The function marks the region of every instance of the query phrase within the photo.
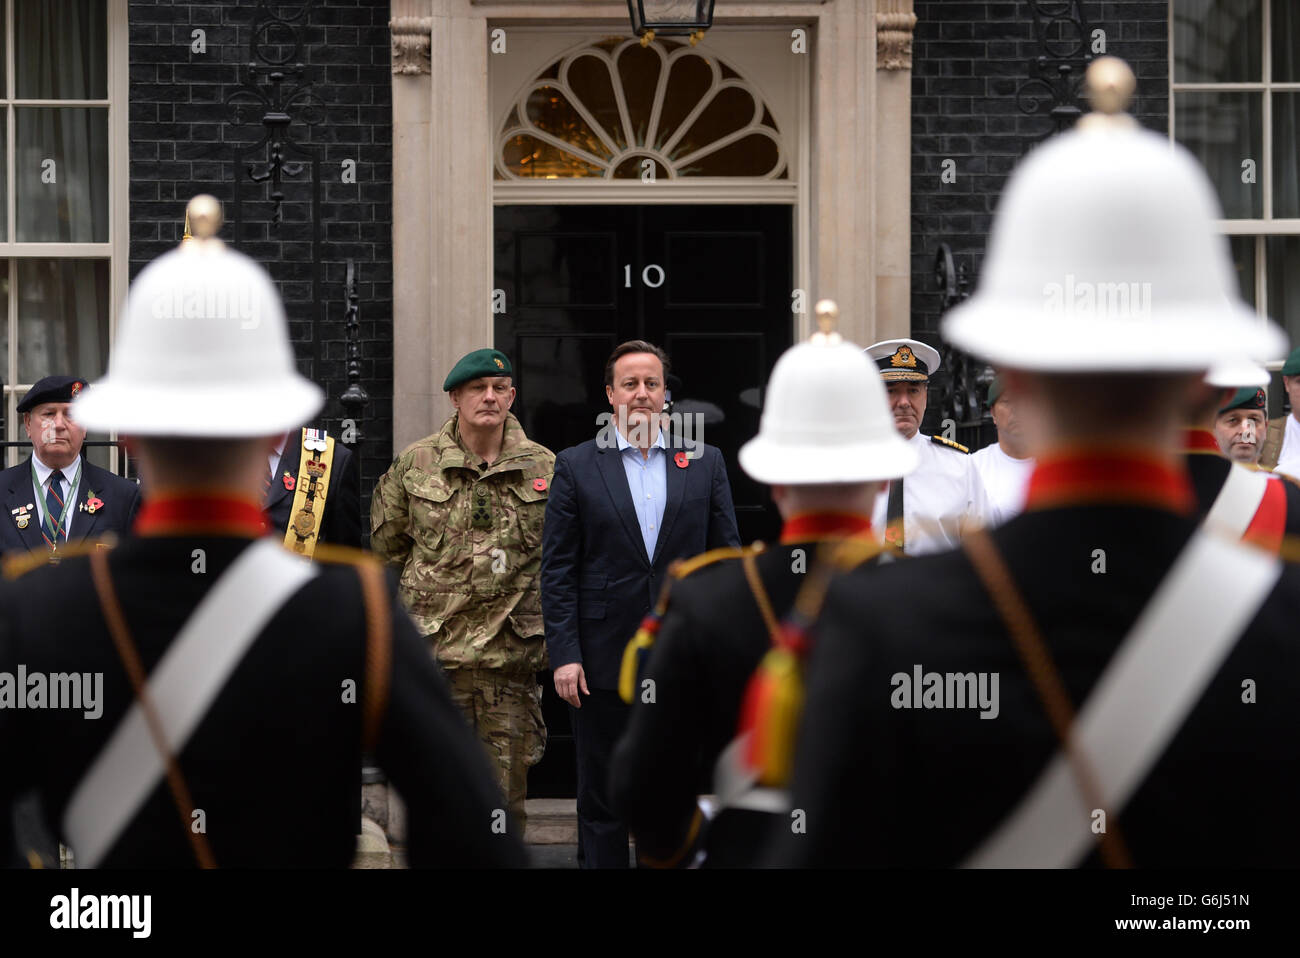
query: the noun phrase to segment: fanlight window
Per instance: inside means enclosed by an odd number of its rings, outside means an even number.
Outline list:
[[[662,40],[643,47],[639,41],[612,38],[574,52],[553,63],[527,86],[511,109],[500,132],[495,176],[503,180],[579,178],[630,179],[674,179],[686,177],[747,177],[771,180],[788,178],[787,161],[775,121],[757,92],[726,64],[685,44]]]

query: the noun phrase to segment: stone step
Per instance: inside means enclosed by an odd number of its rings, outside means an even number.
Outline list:
[[[576,799],[531,799],[526,801],[527,826],[524,839],[527,844],[542,845],[577,845]]]

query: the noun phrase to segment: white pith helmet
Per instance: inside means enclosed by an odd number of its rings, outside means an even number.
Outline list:
[[[977,291],[968,301],[950,311],[943,323],[943,336],[957,347],[1002,366],[1053,372],[1193,371],[1236,357],[1277,358],[1286,350],[1285,336],[1273,323],[1261,319],[1239,298],[1224,237],[1216,234],[1213,223],[1221,214],[1206,174],[1185,149],[1141,128],[1122,111],[1135,83],[1124,61],[1104,56],[1088,67],[1087,81],[1096,111],[1081,119],[1076,130],[1059,135],[1034,151],[1013,174],[999,205]]]
[[[218,200],[203,194],[191,200],[186,213],[195,237],[155,260],[141,272],[129,289],[107,375],[78,397],[71,412],[77,422],[93,430],[116,430],[127,435],[237,438],[275,435],[309,421],[324,405],[323,391],[296,371],[280,296],[267,273],[250,258],[227,248],[215,235],[222,222]]]
[[[842,340],[832,329],[839,311],[833,302],[824,299],[815,306],[820,329],[808,342],[794,345],[778,359],[769,382],[758,435],[739,450],[739,465],[755,480],[769,484],[794,485],[863,482],[895,478],[911,472],[918,465],[918,453],[897,433],[879,373],[860,347]]]

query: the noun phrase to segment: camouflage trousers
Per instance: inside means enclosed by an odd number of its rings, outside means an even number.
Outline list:
[[[507,674],[495,669],[450,669],[445,671],[453,699],[483,744],[497,772],[500,786],[506,797],[513,828],[522,841],[526,824],[525,801],[528,769],[541,761],[548,735],[541,712],[542,689],[531,675]]]

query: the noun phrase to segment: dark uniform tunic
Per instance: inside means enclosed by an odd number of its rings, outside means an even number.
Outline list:
[[[349,561],[318,561],[318,574],[288,600],[246,652],[178,757],[195,806],[204,810],[208,839],[217,867],[347,867],[352,860],[360,814],[360,756],[365,687],[365,613],[357,571]],[[79,709],[0,709],[0,810],[7,810],[13,795],[34,785],[41,793],[49,826],[62,837],[61,818],[79,782],[134,701],[132,688],[104,624],[86,555],[35,568],[1,587],[0,672],[14,673],[21,662],[28,672],[103,672],[102,717],[90,721]],[[518,839],[492,831],[493,811],[505,807],[481,750],[452,703],[443,679],[388,583],[393,625],[389,694],[375,755],[408,806],[410,862],[415,866],[515,866],[526,862]],[[150,529],[146,518],[157,503],[144,506],[136,533],[110,553],[108,570],[146,674],[152,670],[205,593],[261,531],[257,508],[238,501],[246,516],[220,531],[176,524]],[[194,867],[195,857],[164,778],[160,781],[100,863],[102,867]],[[13,837],[0,828],[0,857],[8,858]],[[344,701],[345,681],[355,681],[355,705]],[[207,571],[196,571],[196,550],[203,550]]]
[[[698,795],[713,792],[713,768],[719,754],[737,734],[738,719],[748,681],[773,642],[735,550],[718,550],[726,556],[673,583],[666,611],[643,677],[655,681],[655,703],[635,702],[628,729],[615,750],[610,776],[611,799],[617,812],[634,834],[642,863],[689,864],[688,842]],[[816,559],[821,541],[835,542],[850,534],[870,534],[867,517],[836,515],[805,516],[785,525],[781,544],[756,554],[756,566],[778,621],[789,612]],[[708,828],[706,866],[743,867],[756,864],[774,816],[756,811],[730,808],[717,817]]]
[[[831,587],[815,637],[805,711],[797,748],[793,805],[806,811],[806,834],[783,834],[772,860],[786,866],[951,866],[961,862],[1004,820],[1060,748],[1005,627],[964,550],[840,577]],[[1300,817],[1295,814],[1294,776],[1300,765],[1300,700],[1300,570],[1288,566],[1269,598],[1228,654],[1179,730],[1117,817],[1131,857],[1138,867],[1292,866],[1300,857]],[[1147,459],[1109,469],[1104,480],[1071,481],[1095,456],[1057,463],[1055,484],[1041,459],[1030,485],[1027,511],[990,534],[1035,619],[1076,709],[1081,707],[1102,671],[1197,526],[1186,476]],[[1000,713],[994,720],[981,719],[976,709],[894,709],[891,676],[919,665],[927,672],[995,672],[1000,674]],[[1258,702],[1242,702],[1245,679],[1258,682]],[[1097,549],[1104,550],[1105,572],[1097,571]]]

